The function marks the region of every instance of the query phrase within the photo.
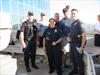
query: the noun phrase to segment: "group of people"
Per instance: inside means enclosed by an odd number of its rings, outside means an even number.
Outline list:
[[[67,57],[66,57],[68,53],[62,49],[66,46],[69,42],[70,45],[69,55],[70,53],[70,59],[72,63],[72,70],[73,71],[69,72],[69,75],[77,74],[81,75],[85,75],[84,71],[84,63],[83,58],[84,50],[86,42],[86,33],[84,28],[84,24],[78,19],[78,10],[76,9],[72,9],[70,12],[72,17],[68,18],[68,14],[69,12],[70,6],[66,6],[62,11],[64,15],[64,19],[63,17],[60,21],[59,18],[60,18],[59,13],[55,13],[53,18],[50,18],[49,20],[49,24],[44,26],[42,25],[44,24],[48,24],[43,22],[43,16],[45,16],[45,14],[43,13],[41,13],[41,21],[40,19],[39,23],[35,20],[37,19],[33,19],[33,12],[29,11],[28,14],[28,19],[22,23],[22,25],[20,31],[20,40],[21,44],[24,54],[24,58],[26,69],[27,72],[31,72],[31,70],[29,61],[31,58],[31,67],[35,69],[39,69],[39,68],[35,63],[36,56],[37,40],[38,38],[40,41],[40,47],[45,47],[46,54],[47,54],[49,69],[49,74],[52,74],[55,70],[57,73],[57,75],[62,75],[62,67],[67,67],[70,65],[66,64]],[[39,34],[39,38],[38,36]]]

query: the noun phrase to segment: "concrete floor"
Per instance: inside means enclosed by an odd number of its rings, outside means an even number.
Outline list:
[[[48,73],[49,69],[48,68],[48,64],[44,61],[45,62],[40,62],[40,54],[43,58],[44,60],[44,57],[43,57],[45,53],[43,50],[44,49],[37,49],[37,57],[36,62],[39,67],[39,69],[38,70],[32,69],[32,72],[31,73],[27,73],[25,69],[23,58],[23,53],[19,46],[19,44],[15,44],[17,45],[11,46],[11,45],[7,48],[4,50],[2,51],[5,53],[0,53],[0,75],[49,75]],[[89,38],[87,41],[87,45],[85,49],[85,51],[90,52],[88,53],[92,53],[99,54],[100,56],[100,47],[95,47],[93,41],[94,43],[94,39],[93,38]],[[71,66],[70,68],[66,68],[64,72],[63,71],[63,75],[68,75],[68,73],[71,69]],[[100,75],[100,67],[98,70],[96,67],[97,74],[95,75]],[[54,74],[50,74],[51,75],[56,75],[56,72],[52,73]],[[12,55],[8,55],[8,53],[11,53]],[[68,59],[68,64],[70,64],[69,60]],[[13,56],[14,53],[16,55]]]
[[[36,70],[32,68],[30,69],[33,70],[29,73],[26,72],[23,59],[23,55],[21,54],[15,54],[13,58],[11,55],[0,54],[0,69],[1,67],[0,71],[0,75],[56,75],[56,72],[55,72],[52,74],[48,74],[48,70],[49,71],[47,62],[41,62],[39,58],[41,57],[39,56],[37,56],[36,63],[38,65],[39,69],[37,70]],[[63,75],[68,75],[68,73],[71,69],[71,67],[68,68],[67,67],[63,73]]]

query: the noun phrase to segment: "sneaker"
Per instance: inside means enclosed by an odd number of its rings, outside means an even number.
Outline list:
[[[37,69],[38,69],[40,68],[36,65],[32,65],[32,68]]]

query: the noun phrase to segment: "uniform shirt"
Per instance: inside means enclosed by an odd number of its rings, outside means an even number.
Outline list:
[[[70,30],[71,38],[72,42],[79,43],[79,39],[81,36],[81,34],[85,32],[84,25],[83,27],[84,24],[79,20],[77,20],[71,24]]]
[[[67,19],[63,18],[60,22],[62,26],[61,29],[62,27],[63,35],[66,36],[67,36],[70,30],[70,25],[71,27],[72,20],[68,18]]]
[[[100,31],[100,22],[96,23],[93,27],[95,29],[99,31]],[[95,34],[100,34],[100,33],[99,33],[95,31]]]
[[[56,41],[62,37],[61,31],[57,28],[56,27],[52,28],[48,27],[45,31],[43,35],[44,39],[45,37],[46,43],[45,42],[46,45],[44,46],[51,46],[52,43]],[[60,43],[55,46],[60,45],[61,45],[61,43]]]
[[[24,40],[30,41],[28,39],[30,38],[32,40],[36,40],[37,32],[37,28],[35,24],[34,23],[34,19],[33,22],[29,22],[28,20],[22,23],[21,32],[24,32]]]

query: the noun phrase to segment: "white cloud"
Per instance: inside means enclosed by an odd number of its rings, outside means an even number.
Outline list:
[[[74,1],[66,0],[51,0],[50,3],[50,13],[52,18],[55,12],[57,12],[61,14],[61,16],[63,16],[62,11],[62,10],[66,5],[70,5],[72,10],[72,8],[75,8],[79,10],[79,17],[83,22],[88,23],[93,23],[97,21],[97,19],[96,19],[98,14],[100,14],[100,1],[96,0],[80,0],[82,1],[78,0],[72,0]]]

